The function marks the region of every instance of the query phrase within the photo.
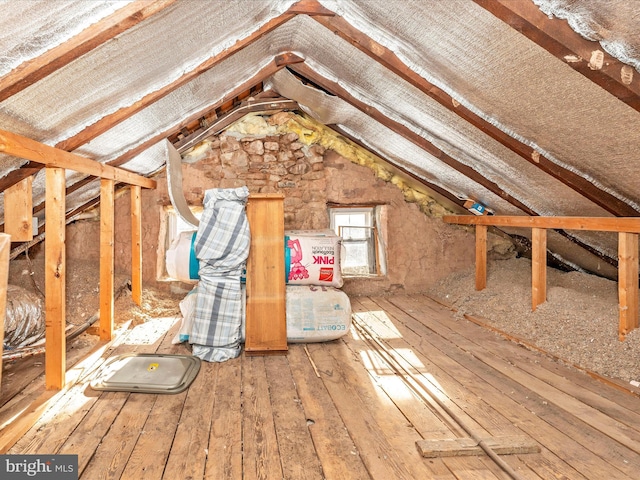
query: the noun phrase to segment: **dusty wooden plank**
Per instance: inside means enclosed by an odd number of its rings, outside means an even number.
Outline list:
[[[45,305],[46,327],[45,384],[47,389],[59,390],[65,385],[65,375],[66,367],[65,363],[66,347],[65,331],[66,323],[65,295],[66,273],[65,242],[65,187],[66,183],[65,170],[61,168],[46,168],[46,206],[45,219],[47,242],[45,242]]]
[[[619,336],[622,341],[625,335],[638,326],[639,302],[638,296],[639,292],[638,287],[638,233],[621,233],[619,235],[619,277],[618,281],[619,285]]]
[[[266,375],[268,381],[273,418],[278,444],[278,448],[282,464],[283,478],[290,479],[315,479],[320,480],[324,478],[321,464],[315,451],[305,415],[286,357],[282,356],[273,356],[264,359]]]
[[[513,342],[506,342],[496,337],[491,336],[483,339],[483,346],[494,351],[500,350],[504,359],[560,390],[605,414],[620,423],[640,431],[640,416],[639,409],[640,401],[636,395],[614,388],[587,375],[577,369],[569,368],[543,355],[536,355],[534,362],[530,351],[525,351],[517,344]],[[474,316],[470,318],[477,320]]]
[[[4,233],[11,235],[13,242],[26,241],[31,241],[33,238],[33,230],[32,221],[33,213],[32,192],[33,176],[29,176],[4,191]]]
[[[22,390],[5,404],[0,411],[0,435],[3,450],[12,446],[23,434],[29,430],[33,431],[44,423],[44,419],[38,414],[33,413],[32,407],[41,397],[45,382],[43,370],[36,370],[35,378],[29,374],[30,383]],[[113,343],[98,342],[88,345],[84,348],[73,348],[67,356],[67,383],[64,388],[48,401],[45,409],[58,408],[59,400],[66,397],[68,391],[72,391],[82,385],[86,377],[94,372],[100,365],[103,359],[113,347]],[[128,328],[128,322],[126,326],[118,332],[119,336]],[[10,440],[11,436],[15,436],[14,441]],[[43,359],[41,354],[39,361]]]
[[[456,456],[485,455],[485,451],[481,447],[479,442],[469,437],[462,438],[442,439],[435,440],[431,439],[417,441],[417,447],[423,457],[430,458]],[[540,447],[528,437],[520,436],[499,436],[482,438],[479,440],[498,455],[506,455],[536,453],[540,453]]]
[[[546,229],[534,228],[532,230],[532,311],[535,311],[538,306],[546,301],[547,267],[547,233]]]
[[[162,478],[166,463],[173,441],[187,393],[185,391],[175,395],[159,395],[151,410],[142,429],[132,452],[122,473],[121,478],[142,479],[149,480]]]
[[[171,449],[187,395],[187,391],[172,395],[158,395],[120,478],[142,479],[147,480],[162,479],[168,457]],[[168,344],[165,340],[158,349],[156,353],[169,354],[189,354],[187,349],[183,344],[177,345]],[[173,338],[177,330],[178,324],[167,333],[166,338]]]
[[[203,478],[207,459],[207,451],[210,434],[214,398],[210,395],[211,387],[214,383],[219,364],[215,363],[202,362],[200,372],[188,390],[186,400],[184,404],[169,456],[163,476],[166,480],[181,478],[189,478],[198,479]]]
[[[270,400],[269,387],[266,377],[263,357],[248,357],[243,355],[242,364],[243,390],[243,471],[245,480],[283,478],[283,474],[273,418],[273,413]]]
[[[322,469],[326,478],[347,478],[355,480],[368,480],[370,477],[340,415],[335,406],[321,379],[317,376],[311,363],[304,350],[304,345],[297,344],[291,345],[287,356],[303,409],[309,424],[309,429],[317,453],[322,465]]]
[[[443,338],[385,299],[375,298],[376,310],[383,309],[396,324],[402,335],[421,356],[426,369],[444,389],[453,396],[465,399],[465,403],[469,402],[470,394],[482,400],[501,412],[509,422],[518,426],[518,430],[511,431],[523,432],[536,439],[542,434],[547,438],[556,432],[538,419],[530,414],[508,396],[487,383],[484,379],[483,373],[489,376],[494,375],[489,368],[479,374],[460,360],[469,360],[468,356],[454,344]],[[519,462],[512,457],[506,461],[519,472],[518,463],[522,463],[535,472],[544,472],[553,471],[555,475],[565,474],[567,478],[582,478],[578,472],[560,460],[548,450],[543,449],[542,455],[528,455],[521,458]],[[420,312],[420,318],[429,318],[432,314],[434,321],[443,322],[450,318],[451,312],[439,310],[437,305],[419,302],[414,308],[414,304],[409,307],[405,306],[409,312]],[[456,471],[470,468],[461,463],[462,459],[446,459],[447,464]],[[479,421],[484,421],[481,409],[471,414]],[[490,430],[494,432],[510,433],[503,427],[499,430]],[[424,314],[425,310],[430,313],[429,317]],[[513,387],[510,395],[514,394]]]
[[[79,464],[79,471],[81,478],[87,468],[92,472],[109,471],[107,465],[113,464],[111,475],[117,476],[125,468],[128,457],[135,445],[139,433],[152,406],[154,395],[135,394],[147,398],[145,406],[134,404],[127,406],[131,394],[124,392],[97,392],[87,387],[86,392],[97,396],[95,403],[59,449],[59,453],[78,454]],[[118,341],[115,348],[109,352],[109,357],[125,353],[153,353],[165,342],[169,342],[170,338],[166,332],[168,322],[158,322],[164,331],[154,343],[149,342],[149,330],[154,327],[154,320],[144,324],[138,325],[128,331],[126,336]],[[136,409],[141,408],[136,419],[137,423],[132,423],[132,429],[137,428],[137,432],[131,431],[127,433],[120,448],[114,449],[113,457],[109,459],[109,448],[118,443],[118,436],[126,427],[126,422],[119,421],[117,429],[112,428],[125,408],[125,417],[136,417]],[[100,448],[100,455],[94,455]],[[92,475],[84,478],[92,479]],[[107,441],[106,447],[102,446]]]
[[[115,231],[114,226],[115,222],[114,181],[107,179],[101,179],[100,200],[100,281],[99,285],[100,303],[100,312],[99,333],[100,339],[106,341],[110,340],[113,334],[114,324],[114,255]]]
[[[41,163],[50,168],[68,169],[133,185],[139,185],[146,188],[156,188],[156,181],[119,168],[104,164],[88,158],[38,142],[23,136],[0,129],[0,151],[22,158]]]
[[[472,431],[476,436],[492,433],[521,434],[518,430],[489,405],[480,398],[469,394],[464,387],[459,387],[454,383],[449,383],[445,389],[432,376],[432,368],[427,359],[420,356],[404,338],[391,319],[382,312],[377,305],[362,296],[355,306],[356,312],[362,311],[354,314],[354,324],[356,331],[369,341],[370,347],[366,358],[371,362],[377,357],[384,359],[383,363],[384,367],[376,377],[384,389],[390,377],[399,381],[395,388],[390,385],[385,391],[424,438],[431,439],[459,437],[468,437]],[[501,475],[501,467],[488,458],[448,458],[436,463],[431,461],[430,465],[433,469],[441,463],[444,468],[456,473],[460,471],[472,471],[474,475],[489,478]],[[431,425],[437,420],[423,416],[415,417],[411,408],[402,408],[402,397],[415,395],[413,404],[419,401],[428,406],[438,419],[449,427],[449,431],[435,436]],[[517,459],[510,459],[510,463],[528,471],[528,467],[522,467]],[[458,423],[444,408],[455,414],[462,423]],[[405,391],[410,386],[410,391],[403,394],[402,389],[403,382]],[[455,377],[455,370],[447,373]],[[395,375],[389,375],[388,370],[392,371]],[[508,464],[505,468],[515,468]]]
[[[137,305],[141,305],[142,289],[142,216],[141,193],[141,187],[135,185],[130,187],[131,203],[131,249],[132,253],[131,274],[131,291],[132,299]]]
[[[80,479],[89,480],[97,478],[110,479],[120,479],[136,443],[141,434],[150,412],[157,398],[157,394],[130,393],[124,404],[95,449],[90,461],[81,472]],[[79,446],[83,451],[83,456],[89,456],[92,452]],[[67,453],[78,453],[78,450],[71,452],[65,449]],[[101,407],[106,406],[101,403]]]
[[[475,270],[475,274],[476,290],[480,291],[486,288],[487,280],[487,225],[478,225],[476,228],[475,245],[476,249]]]
[[[445,223],[512,227],[577,230],[604,231],[640,233],[640,218],[636,217],[564,217],[560,216],[554,217],[532,216],[486,216],[464,215],[447,215],[442,218]]]
[[[246,321],[245,352],[249,354],[257,354],[287,352],[286,325],[284,245],[284,196],[280,194],[265,194],[263,195],[251,195],[247,203],[246,212],[251,231],[251,245],[247,262],[246,285]]]
[[[242,432],[243,428],[242,401],[242,357],[219,364],[211,396],[215,396],[211,421],[211,427],[204,479],[209,480],[216,480],[224,478],[242,478],[243,446]]]
[[[637,467],[629,467],[629,457],[621,454],[629,450],[619,445],[620,450],[603,434],[576,418],[571,417],[531,389],[530,385],[517,382],[488,365],[478,361],[466,351],[477,346],[460,332],[466,329],[468,335],[474,335],[476,342],[480,342],[484,335],[492,335],[466,325],[458,326],[450,314],[436,308],[430,310],[430,315],[420,315],[420,322],[404,311],[415,314],[416,308],[429,309],[429,304],[422,301],[413,301],[409,297],[395,298],[390,308],[401,322],[408,322],[414,330],[422,333],[424,348],[430,344],[475,374],[470,376],[461,370],[455,373],[473,391],[498,405],[505,416],[518,425],[521,430],[541,443],[544,455],[546,448],[586,478],[599,478],[604,475],[619,478],[627,478],[623,471],[630,471]],[[531,462],[529,456],[523,456],[522,460],[536,469],[537,462]],[[457,344],[445,339],[455,337]],[[564,468],[559,463],[556,468],[560,471]],[[603,451],[608,452],[604,459],[601,455]],[[484,382],[478,382],[478,378],[482,378]],[[599,439],[599,444],[593,440]],[[376,299],[376,303],[383,300]]]
[[[324,383],[344,421],[366,467],[372,478],[437,478],[437,473],[418,454],[414,442],[422,438],[412,425],[408,424],[406,419],[389,398],[378,386],[373,384],[367,371],[343,342],[339,341],[322,344],[309,344],[308,348],[319,370]]]

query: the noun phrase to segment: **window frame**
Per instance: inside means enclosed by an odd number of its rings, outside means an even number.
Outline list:
[[[330,228],[343,239],[342,242],[343,246],[350,241],[343,238],[341,230],[344,226],[340,226],[336,227],[336,215],[344,215],[348,214],[365,213],[369,225],[359,227],[355,226],[346,228],[363,228],[370,229],[371,233],[369,237],[364,239],[367,243],[367,255],[369,259],[369,273],[365,274],[361,273],[348,273],[343,270],[341,274],[345,277],[363,278],[372,277],[378,277],[386,275],[386,265],[382,237],[380,215],[382,206],[370,205],[351,205],[347,206],[331,205],[329,208]],[[346,251],[343,247],[341,254],[341,269],[345,259],[345,255]],[[373,262],[373,269],[370,267]]]

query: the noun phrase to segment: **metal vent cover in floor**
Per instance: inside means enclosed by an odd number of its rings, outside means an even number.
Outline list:
[[[201,362],[199,358],[189,355],[151,354],[122,354],[107,360],[98,372],[96,378],[89,384],[93,389],[104,391],[120,391],[144,393],[177,394],[188,388],[199,372]]]

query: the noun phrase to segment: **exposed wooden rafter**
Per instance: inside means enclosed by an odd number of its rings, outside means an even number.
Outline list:
[[[357,108],[369,116],[410,141],[446,164],[522,211],[529,216],[538,216],[538,213],[506,192],[497,184],[486,178],[477,171],[453,158],[419,135],[404,125],[390,119],[377,110],[355,98],[337,83],[327,79],[318,74],[305,64],[297,64],[289,67],[292,71],[318,85],[326,91],[338,97]],[[596,250],[580,241],[570,234],[563,230],[556,230],[559,234],[610,264],[617,265],[616,260]]]
[[[623,102],[640,112],[640,78],[631,66],[627,65],[608,54],[596,42],[587,40],[572,30],[565,20],[549,18],[532,1],[492,0],[472,0],[491,13],[580,73],[609,92]]]
[[[119,9],[111,15],[97,22],[66,42],[45,52],[41,55],[20,65],[0,79],[0,102],[19,92],[114,37],[173,4],[176,0],[137,0]]]
[[[640,216],[640,212],[635,209],[615,196],[597,187],[585,178],[567,169],[562,167],[540,154],[531,147],[510,136],[491,123],[483,119],[456,101],[447,93],[431,83],[413,71],[405,64],[390,50],[367,36],[347,22],[341,17],[314,17],[316,21],[343,38],[369,56],[449,110],[453,112],[530,163],[558,180],[583,196],[616,216]],[[530,2],[509,2],[509,5],[521,4]],[[530,4],[536,9],[535,5]]]
[[[143,109],[163,98],[170,93],[199,76],[246,47],[295,16],[291,13],[286,13],[270,20],[248,36],[238,41],[231,47],[209,58],[193,69],[185,73],[181,77],[157,90],[146,95],[141,99],[102,118],[92,125],[88,126],[77,134],[57,144],[58,148],[69,151],[74,150],[122,122]]]
[[[404,125],[391,119],[376,109],[352,96],[349,92],[337,83],[323,77],[305,64],[297,64],[289,67],[293,71],[319,85],[325,90],[347,102],[364,113],[421,148],[431,155],[485,188],[509,203],[515,206],[528,215],[537,215],[537,213],[502,189],[499,185],[483,176],[472,168],[455,159],[437,147],[433,144]]]

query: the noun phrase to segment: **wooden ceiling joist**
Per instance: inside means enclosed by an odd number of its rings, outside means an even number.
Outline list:
[[[47,145],[8,131],[0,130],[0,152],[10,155],[40,163],[48,167],[62,168],[117,181],[148,188],[156,188],[156,181],[119,168],[108,165]]]
[[[586,40],[574,31],[565,20],[549,18],[531,1],[495,0],[472,0],[497,17],[575,70],[591,80],[640,113],[640,79],[633,67],[625,64],[605,52],[597,42]],[[591,60],[594,55],[599,58],[595,62]]]
[[[491,123],[483,119],[453,99],[448,93],[431,83],[413,71],[396,56],[393,52],[361,32],[339,16],[329,17],[314,17],[315,20],[350,43],[397,75],[446,108],[459,116],[525,160],[558,180],[583,196],[616,216],[640,216],[640,212],[615,196],[597,187],[585,178],[557,164],[540,154],[531,147],[510,136]],[[509,2],[509,5],[528,3],[530,2]],[[531,4],[536,10],[535,5]]]
[[[99,21],[66,42],[44,53],[38,57],[25,62],[0,79],[0,102],[19,92],[52,73],[119,34],[173,4],[177,0],[136,0],[131,3],[119,9],[109,16]]]

